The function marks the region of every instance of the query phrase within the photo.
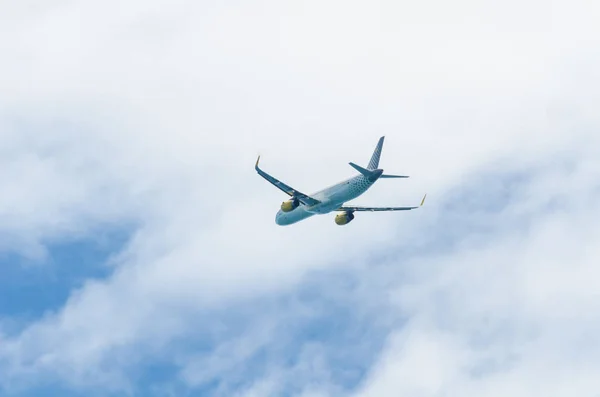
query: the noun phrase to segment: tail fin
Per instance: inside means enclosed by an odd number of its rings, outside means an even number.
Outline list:
[[[374,170],[378,168],[384,140],[385,136],[382,136],[379,140],[377,145],[373,153],[370,161],[367,168],[369,170]]]

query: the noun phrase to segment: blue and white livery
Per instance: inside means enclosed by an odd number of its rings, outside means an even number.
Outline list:
[[[360,174],[317,192],[307,195],[289,186],[268,174],[259,168],[260,155],[256,162],[255,168],[259,175],[290,196],[290,198],[282,203],[280,210],[276,213],[275,222],[279,225],[290,225],[318,214],[325,214],[335,211],[339,211],[335,218],[335,223],[339,225],[346,225],[354,219],[354,211],[400,211],[416,209],[424,204],[426,194],[422,200],[420,206],[410,207],[368,207],[344,206],[345,203],[358,197],[364,193],[377,181],[381,178],[408,178],[408,176],[382,174],[383,170],[378,168],[384,140],[381,136],[366,169],[352,162],[348,163]]]

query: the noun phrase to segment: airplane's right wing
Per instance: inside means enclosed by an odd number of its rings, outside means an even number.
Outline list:
[[[419,208],[418,206],[412,207],[369,207],[349,206],[342,206],[344,207],[340,207],[336,210],[341,211],[366,211],[370,212],[385,211],[396,211],[411,210]]]
[[[272,176],[260,169],[258,165],[260,160],[260,155],[256,162],[255,168],[259,175],[281,190],[287,194],[292,197],[296,197],[299,201],[306,205],[311,206],[315,205],[321,202],[291,187]]]
[[[426,197],[426,194],[422,200],[420,206],[406,207],[371,207],[349,206],[343,206],[338,208],[337,211],[352,211],[350,212],[359,211],[367,211],[371,212],[380,211],[396,211],[411,210],[416,209],[423,205]]]

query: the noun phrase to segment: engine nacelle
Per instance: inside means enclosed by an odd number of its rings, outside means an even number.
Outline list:
[[[284,212],[290,212],[292,211],[300,205],[298,198],[294,198],[289,200],[285,201],[281,204],[281,210]]]
[[[338,225],[345,225],[349,223],[353,220],[355,216],[352,212],[342,212],[344,213],[337,214],[335,218],[335,223]]]

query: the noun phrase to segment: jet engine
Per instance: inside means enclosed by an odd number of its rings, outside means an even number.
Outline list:
[[[351,212],[342,212],[344,213],[337,214],[335,218],[335,223],[338,225],[345,225],[352,221],[355,217],[353,213]]]
[[[281,204],[281,210],[284,212],[290,212],[292,211],[299,206],[300,203],[298,199],[294,197],[295,198],[285,201]]]

